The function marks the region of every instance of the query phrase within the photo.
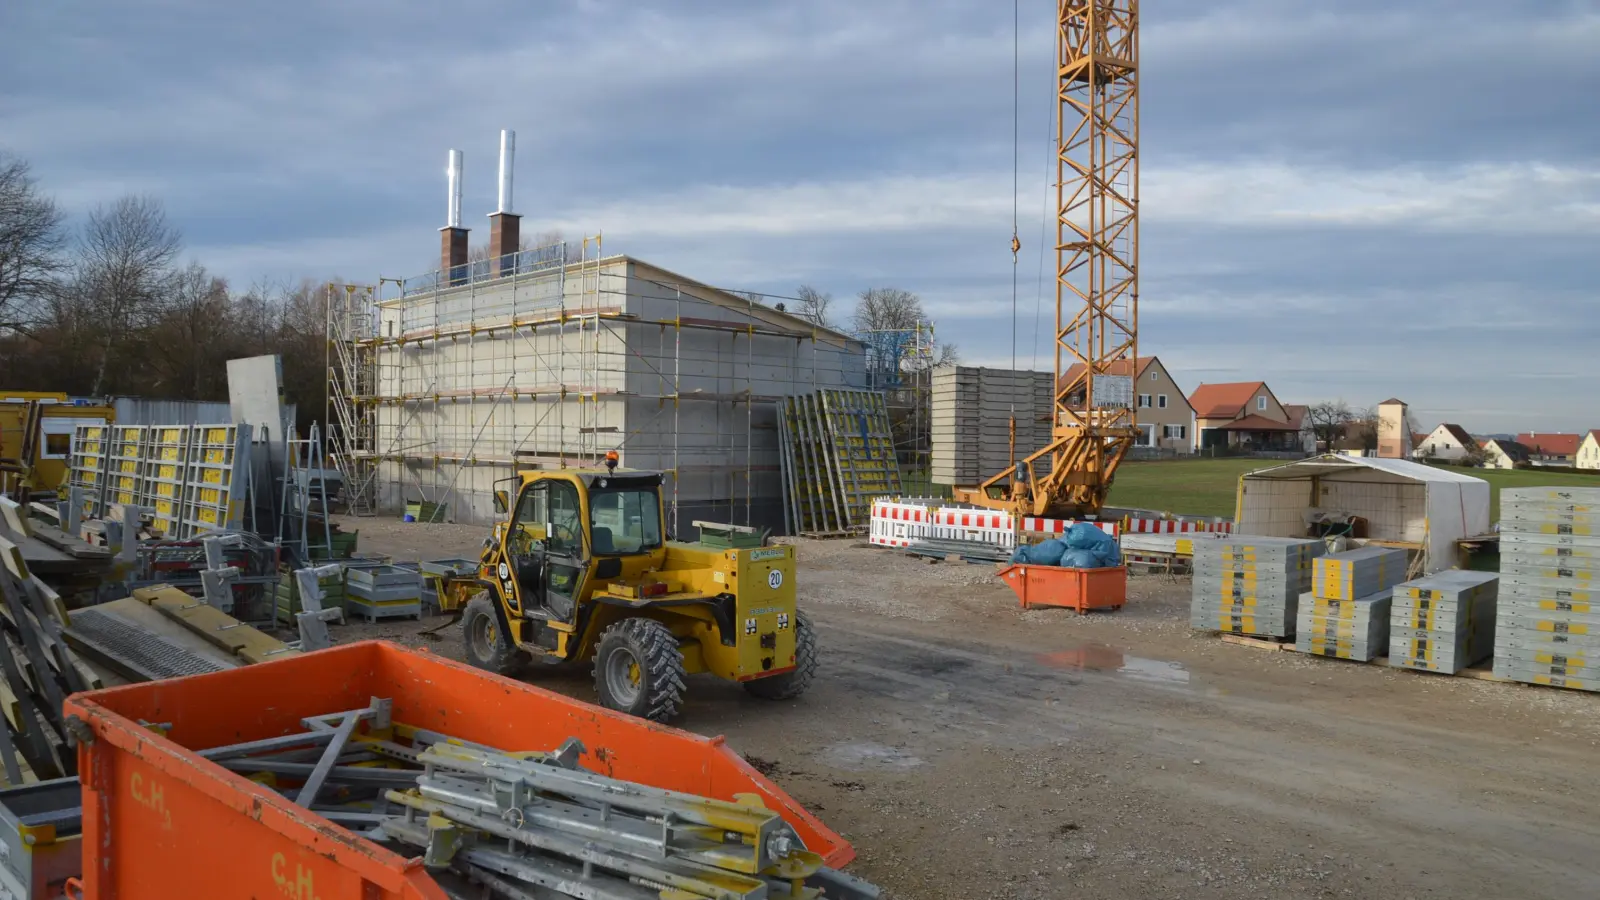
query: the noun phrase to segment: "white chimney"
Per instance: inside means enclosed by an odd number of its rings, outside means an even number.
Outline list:
[[[461,228],[462,189],[461,185],[463,162],[463,152],[452,148],[449,152],[447,173],[448,179],[447,218],[447,228]]]
[[[500,133],[500,147],[498,181],[498,202],[497,213],[513,213],[513,168],[515,137],[515,131],[502,129]]]

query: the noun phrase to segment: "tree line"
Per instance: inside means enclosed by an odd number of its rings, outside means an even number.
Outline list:
[[[240,290],[196,260],[184,260],[183,238],[156,197],[126,196],[93,208],[78,228],[69,228],[63,210],[38,184],[25,160],[0,154],[0,388],[23,391],[57,391],[85,397],[130,396],[203,401],[227,401],[226,360],[273,353],[282,356],[286,401],[298,404],[302,430],[322,414],[326,385],[324,287],[308,280],[290,284],[257,283]]]

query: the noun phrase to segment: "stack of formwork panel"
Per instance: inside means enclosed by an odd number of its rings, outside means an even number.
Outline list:
[[[883,393],[829,388],[803,395],[787,397],[779,405],[780,461],[785,489],[785,511],[789,534],[848,534],[868,529],[873,499],[900,494],[901,484],[890,421]]]
[[[1313,562],[1325,552],[1326,544],[1320,540],[1249,535],[1228,535],[1194,544],[1191,626],[1196,629],[1282,639],[1293,635],[1297,604],[1301,594],[1311,586]]]
[[[1449,570],[1401,584],[1394,589],[1390,625],[1389,662],[1390,666],[1453,674],[1487,659],[1493,651],[1498,581],[1496,574],[1461,570]]]
[[[1494,675],[1510,680],[1600,692],[1600,606],[1595,605],[1600,569],[1600,488],[1511,488],[1502,491],[1500,534],[1501,569],[1494,652]]]
[[[1310,654],[1365,661],[1384,655],[1387,651],[1392,591],[1406,576],[1409,558],[1406,550],[1371,546],[1325,556],[1315,561],[1312,590],[1300,598],[1296,635],[1296,649]]]
[[[1048,372],[945,366],[934,371],[931,386],[931,478],[934,483],[952,485],[974,485],[1012,466],[1012,421],[1015,417],[1015,454],[1018,461],[1048,445],[1052,436],[1053,395],[1054,375]],[[1037,462],[1035,472],[1048,471],[1047,460]]]
[[[78,489],[81,505],[79,513],[83,519],[103,517],[105,513],[110,470],[107,455],[111,430],[109,426],[101,425],[79,426],[75,428],[69,471],[69,487]]]

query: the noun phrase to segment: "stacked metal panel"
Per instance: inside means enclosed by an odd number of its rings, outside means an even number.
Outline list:
[[[1230,535],[1194,544],[1191,626],[1196,629],[1277,638],[1293,636],[1298,598],[1311,587],[1314,560],[1325,553],[1326,545],[1320,540],[1243,535]]]
[[[1054,375],[1048,372],[945,366],[934,370],[931,387],[931,476],[934,483],[952,485],[974,485],[1012,466],[1012,420],[1015,416],[1015,454],[1019,460],[1048,445],[1052,437],[1051,421],[1054,411]],[[1035,464],[1037,473],[1048,470],[1047,459]]]
[[[108,489],[109,469],[107,454],[111,429],[103,425],[78,426],[75,430],[69,469],[68,485],[79,490],[81,499],[80,515],[85,519],[103,517],[105,512],[105,497]]]
[[[182,426],[110,426],[102,432],[108,436],[103,442],[93,439],[90,428],[79,428],[77,434],[86,451],[74,454],[68,479],[70,485],[84,489],[84,514],[90,517],[103,517],[117,504],[140,506],[152,514],[152,529],[169,539],[188,539],[210,530],[240,528],[249,482],[250,426],[229,424]]]
[[[1600,583],[1600,488],[1509,488],[1502,491],[1500,534],[1501,568],[1494,651],[1494,675],[1510,680],[1600,692],[1600,605],[1595,604]]]
[[[1387,653],[1393,587],[1405,579],[1409,558],[1406,550],[1377,547],[1363,547],[1315,560],[1312,590],[1299,599],[1295,649],[1311,654],[1363,661],[1369,661]]]
[[[241,520],[248,473],[245,465],[249,457],[249,425],[195,426],[192,437],[193,444],[184,480],[181,506],[183,527],[192,533],[225,528],[237,528]]]
[[[1389,662],[1390,666],[1453,674],[1489,658],[1493,650],[1499,577],[1492,573],[1450,570],[1403,583],[1395,588],[1391,608]]]
[[[872,500],[900,493],[901,485],[889,416],[882,392],[827,389],[784,399],[779,405],[780,459],[785,489],[786,523],[791,534],[847,534],[865,530],[870,522]]]

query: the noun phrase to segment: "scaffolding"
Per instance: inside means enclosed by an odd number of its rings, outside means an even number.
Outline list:
[[[619,450],[626,466],[664,471],[670,519],[716,516],[737,524],[782,521],[782,491],[777,452],[776,402],[783,396],[834,386],[864,387],[859,345],[757,303],[660,270],[625,256],[604,256],[599,236],[570,244],[563,242],[412,279],[381,279],[375,288],[331,285],[328,296],[330,444],[350,496],[366,510],[423,500],[443,509],[465,491],[482,503],[487,479],[508,474],[508,468],[598,466],[608,450]]]

